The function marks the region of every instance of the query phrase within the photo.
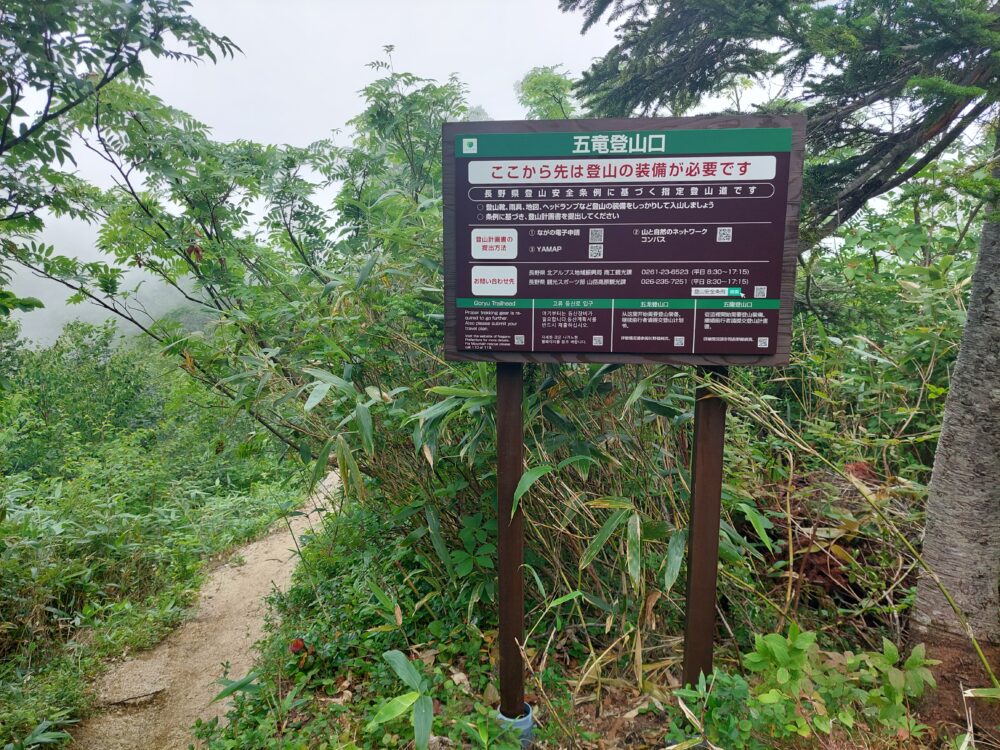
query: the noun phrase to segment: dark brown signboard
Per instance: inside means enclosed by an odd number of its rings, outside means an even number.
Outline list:
[[[805,124],[802,116],[712,116],[708,117],[449,123],[443,129],[446,353],[447,358],[509,362],[671,362],[705,365],[776,365],[788,363]]]

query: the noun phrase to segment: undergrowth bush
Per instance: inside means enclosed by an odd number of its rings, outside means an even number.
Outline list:
[[[185,616],[208,558],[256,535],[280,514],[296,506],[302,495],[295,477],[243,418],[218,421],[223,404],[178,373],[170,371],[154,349],[117,341],[113,328],[71,324],[53,347],[36,349],[10,344],[0,396],[0,743],[37,744],[79,715],[87,701],[86,682],[100,667],[101,658],[152,645]],[[11,324],[3,320],[9,343],[16,340]]]
[[[148,196],[96,190],[77,199],[102,220],[102,237],[111,265],[91,269],[40,246],[24,259],[54,277],[114,286],[115,300],[131,298],[118,282],[128,268],[141,267],[175,285],[192,283],[212,321],[195,335],[170,320],[150,324],[148,332],[190,376],[215,387],[320,476],[336,464],[353,499],[386,514],[413,505],[410,522],[429,558],[463,580],[486,568],[489,543],[469,544],[468,523],[494,515],[495,385],[490,365],[443,361],[440,123],[468,116],[464,88],[458,80],[427,81],[379,60],[349,140],[292,148],[212,141],[208,128],[135,86],[115,85],[101,91],[101,123],[115,138],[91,144],[114,163],[138,163]],[[870,629],[898,640],[911,594],[914,562],[899,536],[916,537],[950,367],[957,351],[983,193],[973,154],[955,150],[803,256],[791,367],[779,372],[740,368],[719,391],[730,401],[720,589],[724,631],[734,652],[751,646],[755,633],[782,629],[790,620],[819,633],[826,646],[855,647]],[[593,661],[610,645],[630,655],[634,675],[678,649],[674,636],[683,597],[694,373],[676,368],[575,365],[527,365],[525,391],[526,467],[536,479],[522,499],[533,557],[527,570],[541,601],[575,595],[575,624],[588,633]],[[494,595],[486,578],[469,586],[472,598],[490,604]],[[849,477],[872,489],[875,507]],[[671,666],[647,679],[663,682]],[[81,124],[94,114],[83,106]],[[598,633],[597,619],[612,624]]]
[[[488,698],[490,694],[497,625],[494,607],[476,607],[475,586],[449,575],[437,560],[420,549],[421,533],[409,533],[408,510],[390,517],[355,507],[334,518],[306,545],[290,591],[273,599],[274,618],[251,682],[232,674],[233,683],[244,682],[235,692],[236,701],[225,725],[214,719],[196,726],[196,736],[212,750],[244,748],[309,748],[404,747],[415,737],[409,712],[391,715],[405,700],[384,708],[395,694],[409,695],[415,689],[434,703],[432,731],[460,745],[511,750],[520,744],[501,734]],[[555,686],[565,706],[565,687],[549,674],[544,681]],[[469,572],[478,584],[492,575]],[[373,545],[372,539],[395,540],[392,545]],[[401,669],[414,685],[400,681]],[[555,736],[546,729],[540,737]],[[402,668],[400,657],[411,665]]]
[[[899,739],[918,739],[927,729],[914,718],[913,705],[935,682],[928,667],[937,663],[925,658],[923,646],[917,646],[904,661],[895,645],[886,639],[881,652],[824,652],[816,646],[816,633],[800,631],[793,626],[787,636],[773,633],[757,637],[755,649],[742,657],[748,676],[718,671],[706,680],[703,674],[696,686],[675,691],[682,707],[682,715],[675,717],[668,735],[675,743],[676,750],[686,747],[693,729],[696,736],[695,743],[704,740],[728,750],[768,750],[778,743],[830,734],[836,729],[847,736],[858,727],[882,729]]]
[[[495,719],[496,612],[494,607],[480,607],[471,587],[421,551],[421,533],[407,533],[406,510],[389,519],[356,506],[331,519],[309,542],[289,593],[274,597],[275,614],[255,672],[222,680],[236,699],[225,726],[217,720],[197,724],[196,735],[211,750],[246,748],[343,748],[426,747],[429,736],[443,737],[461,747],[517,748],[516,739],[504,735]],[[691,687],[664,692],[648,707],[655,722],[650,734],[669,746],[685,749],[705,740],[725,750],[768,750],[827,735],[918,739],[926,728],[914,719],[913,704],[934,681],[920,645],[904,659],[887,638],[879,651],[829,651],[819,648],[816,633],[791,626],[786,634],[759,635],[738,662]],[[541,724],[535,735],[539,747],[568,747],[583,738],[599,738],[575,709],[573,680],[586,671],[590,649],[574,637],[553,645],[552,635],[573,627],[573,599],[538,606],[528,613],[529,634],[547,633],[548,645],[530,634],[526,651],[533,661],[527,689]],[[370,539],[397,539],[392,548],[374,548]],[[468,574],[483,581],[490,573]]]
[[[382,653],[413,650],[401,633],[446,602],[449,609],[425,625],[436,640],[479,649],[475,626],[495,604],[489,520],[495,515],[495,380],[489,365],[443,361],[440,123],[468,116],[460,82],[429,82],[380,62],[347,144],[322,141],[303,148],[215,142],[206,127],[135,86],[113,85],[101,91],[101,123],[115,137],[91,144],[114,164],[136,164],[147,194],[95,190],[77,198],[102,224],[102,241],[112,265],[87,266],[43,246],[23,250],[25,261],[44,275],[111,291],[117,304],[131,297],[119,284],[126,270],[138,267],[196,291],[213,318],[197,335],[168,320],[148,326],[149,335],[193,378],[213,386],[319,477],[336,465],[350,498],[384,525],[372,529],[379,557],[396,540],[419,556],[427,587],[358,582],[368,566],[384,572],[381,559],[361,560],[356,578],[330,574],[360,614],[337,621],[335,592],[313,616],[324,637],[311,657],[324,664],[324,649],[369,670],[371,689],[394,691]],[[778,372],[742,368],[712,387],[730,403],[719,577],[720,662],[736,666],[762,633],[813,632],[823,651],[873,651],[904,632],[917,565],[902,540],[916,540],[948,379],[959,341],[983,194],[971,169],[974,155],[954,151],[803,256],[791,367]],[[681,368],[574,364],[525,367],[526,467],[534,481],[519,501],[527,516],[530,616],[538,620],[527,645],[541,655],[555,648],[598,685],[611,678],[666,696],[679,665],[694,389],[706,380]],[[22,396],[25,425],[6,428],[30,435],[49,413],[45,398]],[[299,708],[290,707],[261,732],[260,738],[284,737]],[[62,460],[32,446],[28,463]],[[109,424],[123,424],[114,399],[107,395]],[[79,107],[81,124],[93,116],[93,105]],[[289,697],[276,681],[272,701]],[[327,702],[330,718],[342,710]]]

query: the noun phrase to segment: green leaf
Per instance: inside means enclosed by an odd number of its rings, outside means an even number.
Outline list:
[[[325,370],[317,368],[303,368],[304,373],[311,375],[320,381],[336,387],[347,394],[354,395],[357,391],[352,383]]]
[[[556,469],[550,465],[546,464],[545,465],[537,466],[530,469],[522,475],[515,490],[513,499],[512,516],[516,512],[521,498],[540,477]]]
[[[452,574],[452,569],[451,558],[441,532],[440,525],[440,520],[436,510],[430,506],[425,507],[425,514],[432,543],[436,553],[448,572],[450,577]]]
[[[433,704],[432,700],[429,696],[423,695],[416,702],[413,708],[412,721],[414,729],[414,735],[415,745],[417,750],[427,750],[431,733],[433,718]]]
[[[587,507],[597,508],[619,510],[625,509],[630,510],[634,509],[634,504],[630,498],[615,496],[604,496],[587,502]]]
[[[374,253],[365,263],[360,272],[355,285],[355,289],[360,289],[367,280],[379,257],[379,253]]]
[[[212,703],[222,700],[232,695],[237,692],[256,693],[260,691],[260,686],[255,681],[258,676],[256,672],[251,672],[239,680],[230,680],[223,678],[219,680],[220,684],[225,685],[224,689],[220,692],[212,699]]]
[[[936,682],[930,670],[926,667],[921,667],[916,670],[917,677],[932,688],[936,688]]]
[[[830,734],[832,730],[832,721],[830,717],[825,715],[817,714],[813,718],[814,725],[817,729],[825,734]]]
[[[456,571],[459,576],[462,577],[468,576],[472,571],[474,567],[474,561],[472,557],[463,552],[459,552],[460,558],[456,565]]]
[[[366,404],[360,402],[356,405],[355,412],[355,417],[364,450],[369,455],[374,455],[373,424],[369,409]]]
[[[395,604],[386,592],[376,583],[372,580],[368,580],[368,586],[378,601],[382,608],[390,613],[394,612]]]
[[[759,702],[764,705],[775,704],[784,699],[783,693],[775,689],[771,689],[758,697]]]
[[[668,545],[666,559],[666,568],[664,576],[664,594],[669,593],[677,579],[683,559],[685,551],[687,534],[685,530],[677,530],[670,538]]]
[[[926,657],[926,648],[924,644],[920,643],[915,646],[906,660],[903,667],[908,670],[921,666],[924,664]]]
[[[342,435],[337,435],[336,452],[341,479],[343,483],[353,485],[358,497],[363,498],[365,497],[364,479],[354,458],[350,448]]]
[[[3,746],[5,750],[30,750],[42,745],[53,745],[60,744],[62,740],[72,740],[72,736],[68,733],[60,730],[51,730],[56,725],[51,721],[43,720],[30,732],[31,733],[17,744],[9,743]]]
[[[383,657],[389,664],[402,681],[410,688],[417,691],[422,691],[424,684],[424,680],[408,658],[401,652],[397,650],[391,650],[383,653]]]
[[[305,411],[309,412],[323,400],[327,395],[331,387],[330,383],[321,382],[317,382],[313,388],[304,406]]]
[[[887,674],[890,684],[897,692],[902,693],[905,686],[905,675],[901,670],[895,667],[891,667],[888,671]]]
[[[768,651],[773,655],[776,662],[780,664],[787,664],[789,660],[788,643],[785,637],[776,633],[771,633],[766,635],[761,639]]]
[[[450,397],[469,398],[479,398],[493,396],[490,392],[471,389],[446,386],[437,386],[429,389],[429,391],[436,394]]]
[[[651,383],[651,378],[641,379],[627,399],[622,410],[627,411],[645,392]]]
[[[897,646],[885,637],[883,637],[883,654],[890,665],[895,665],[899,660],[900,656]]]
[[[638,591],[641,581],[641,519],[638,513],[633,513],[629,519],[627,528],[626,555],[628,573],[634,588]]]
[[[597,534],[584,551],[579,562],[579,568],[582,569],[588,566],[597,556],[610,536],[629,515],[630,510],[619,510],[612,514],[602,527]]]
[[[315,460],[313,468],[310,476],[309,487],[310,493],[323,479],[327,473],[329,457],[335,441],[332,437],[324,444]]]
[[[33,297],[24,297],[22,298],[17,298],[14,302],[14,307],[20,311],[27,312],[36,309],[44,308],[43,302],[37,298]]]
[[[740,503],[736,506],[743,512],[745,516],[750,522],[758,536],[764,544],[768,551],[773,553],[774,549],[771,541],[767,533],[766,528],[770,527],[771,523],[755,508],[746,503]]]
[[[400,716],[408,710],[420,697],[420,693],[415,691],[395,697],[383,704],[375,716],[366,727],[367,731],[372,731],[380,725],[384,723],[392,720]]]
[[[561,461],[557,466],[558,471],[570,466],[580,463],[592,463],[596,464],[599,463],[596,459],[591,456],[585,455],[575,455]]]
[[[545,606],[547,611],[557,607],[564,603],[571,601],[583,596],[583,592],[575,589],[574,591],[556,598]]]

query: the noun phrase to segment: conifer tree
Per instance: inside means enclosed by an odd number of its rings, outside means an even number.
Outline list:
[[[809,116],[802,235],[804,248],[835,231],[874,198],[906,183],[949,147],[980,137],[995,120],[1000,89],[1000,6],[983,0],[844,0],[828,3],[787,0],[560,0],[562,10],[583,12],[585,30],[605,18],[618,26],[618,43],[583,76],[576,93],[594,114],[613,116],[656,113],[682,114],[749,77],[776,87],[779,93],[761,108],[767,111],[803,111]],[[914,639],[924,640],[947,661],[938,674],[946,680],[938,692],[953,701],[960,680],[967,688],[995,678],[982,667],[982,654],[973,654],[969,631],[983,644],[987,663],[1000,664],[1000,316],[1000,206],[996,201],[998,143],[991,142],[994,168],[986,186],[993,209],[984,222],[961,350],[953,374],[927,502],[923,555],[933,573],[921,574],[911,625]],[[961,614],[956,614],[938,582],[949,592]]]

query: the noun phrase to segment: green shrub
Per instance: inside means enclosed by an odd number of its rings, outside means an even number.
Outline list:
[[[819,650],[814,632],[801,632],[792,625],[787,636],[771,634],[756,637],[755,649],[743,657],[743,665],[752,673],[751,683],[744,677],[717,670],[708,681],[703,675],[697,686],[674,691],[684,709],[684,718],[675,721],[669,736],[682,748],[692,729],[702,738],[729,750],[769,750],[778,742],[830,733],[836,728],[849,734],[857,728],[884,732],[892,737],[919,737],[926,728],[915,721],[910,704],[936,685],[928,667],[937,663],[925,658],[923,645],[916,646],[904,662],[894,644],[884,639],[882,652],[838,653]]]
[[[99,668],[101,656],[152,645],[183,617],[208,558],[256,535],[284,510],[297,504],[302,493],[292,474],[239,417],[219,424],[220,401],[168,368],[152,349],[114,342],[112,329],[72,324],[52,348],[32,350],[14,342],[0,401],[0,738],[28,746],[49,738],[85,705],[85,680]]]

